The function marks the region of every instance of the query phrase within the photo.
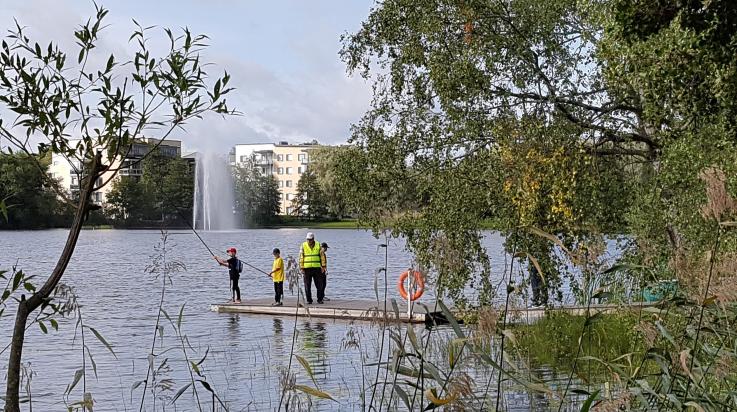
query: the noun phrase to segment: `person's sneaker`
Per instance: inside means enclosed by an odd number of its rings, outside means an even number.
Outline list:
[[[281,302],[278,302],[276,306],[283,306],[283,302],[279,301]]]
[[[275,302],[270,305],[272,306],[280,306],[280,302]]]
[[[330,300],[328,297],[324,297],[323,300],[326,301],[330,301]]]
[[[313,304],[313,301],[307,301],[307,304]]]
[[[317,303],[320,304],[324,304],[323,300],[318,300]]]
[[[234,301],[234,303],[239,304],[241,303],[241,300],[237,299]]]

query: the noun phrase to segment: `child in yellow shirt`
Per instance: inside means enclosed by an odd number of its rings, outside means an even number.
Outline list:
[[[280,256],[280,251],[277,247],[273,250],[274,262],[273,260],[272,270],[270,273],[274,283],[275,299],[275,303],[272,304],[272,306],[282,306],[284,274],[284,269],[283,260]]]

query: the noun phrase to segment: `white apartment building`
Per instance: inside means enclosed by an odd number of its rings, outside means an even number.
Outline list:
[[[306,144],[290,144],[284,141],[277,143],[240,144],[235,146],[231,154],[231,163],[235,165],[244,164],[251,160],[261,173],[276,177],[281,195],[281,214],[293,214],[292,201],[297,195],[297,184],[302,174],[307,171],[310,160],[310,150],[318,147],[317,142]]]
[[[80,173],[82,166],[78,160],[69,161],[63,156],[54,152],[49,170],[51,177],[57,179],[70,196],[74,196],[80,191]],[[150,151],[152,146],[160,142],[158,139],[141,139],[132,145],[130,152],[122,161],[118,161],[111,165],[110,169],[120,169],[115,179],[119,176],[130,176],[139,180],[143,172],[143,166],[141,159]],[[159,152],[165,157],[181,157],[181,141],[175,140],[163,140],[158,147]],[[92,202],[104,206],[107,196],[112,186],[112,181],[98,191],[94,192],[92,196]],[[113,175],[114,171],[106,171],[98,180],[98,185],[108,180]],[[108,165],[108,160],[103,150],[103,163]],[[76,145],[76,141],[71,141],[70,146]]]

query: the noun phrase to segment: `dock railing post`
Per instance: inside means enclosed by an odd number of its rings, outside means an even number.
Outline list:
[[[413,293],[412,286],[411,288],[414,272],[412,268],[410,268],[409,271],[409,276],[407,276],[407,296],[408,306],[407,310],[408,318],[408,322],[411,322],[412,318],[412,299]]]

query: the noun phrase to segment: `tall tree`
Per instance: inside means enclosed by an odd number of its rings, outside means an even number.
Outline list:
[[[665,262],[686,244],[711,245],[710,236],[696,205],[703,200],[703,183],[697,178],[699,171],[713,162],[731,171],[734,167],[734,59],[734,11],[729,1],[703,2],[658,1],[659,8],[638,0],[596,1],[554,0],[481,1],[387,0],[378,5],[355,34],[345,36],[341,54],[349,69],[374,80],[374,103],[356,126],[351,141],[356,147],[342,152],[338,175],[355,209],[377,229],[387,227],[404,236],[422,262],[436,269],[439,285],[458,293],[467,285],[490,287],[488,259],[480,245],[479,220],[493,218],[508,235],[509,251],[539,253],[552,262],[556,256],[534,245],[520,226],[534,226],[559,235],[570,244],[621,230],[626,223]]]
[[[262,174],[259,169],[250,164],[246,164],[237,166],[234,171],[236,195],[236,205],[243,215],[244,222],[248,227],[272,223],[276,220],[280,210],[281,196],[278,186],[278,182],[274,176]]]
[[[10,154],[0,153],[0,199],[5,199],[7,218],[0,218],[0,229],[7,228],[35,228],[52,227],[64,223],[63,218],[69,214],[64,212],[69,210],[58,201],[54,188],[58,183],[45,177],[49,167],[49,161],[37,159],[38,155],[16,154]]]
[[[297,192],[296,196],[292,201],[293,213],[297,216],[313,219],[326,217],[328,212],[327,201],[326,197],[319,184],[316,173],[309,169],[301,175],[297,185]]]
[[[0,49],[0,103],[6,110],[0,111],[0,135],[5,143],[30,156],[35,148],[30,143],[30,135],[40,139],[42,151],[48,150],[65,156],[78,170],[81,190],[77,199],[66,199],[76,210],[65,245],[53,271],[41,286],[29,297],[20,296],[10,348],[5,403],[5,412],[19,412],[19,396],[22,353],[28,319],[39,308],[47,306],[70,261],[83,223],[97,207],[90,201],[92,193],[115,178],[118,170],[113,166],[126,156],[135,141],[143,136],[163,139],[192,119],[201,117],[208,112],[231,113],[224,100],[229,80],[227,73],[216,79],[212,87],[204,68],[208,65],[199,59],[207,36],[193,34],[185,28],[179,36],[165,28],[168,48],[161,56],[148,48],[152,28],[136,27],[128,42],[134,47],[130,61],[120,61],[112,54],[105,58],[98,46],[107,10],[97,6],[96,15],[74,32],[78,50],[68,53],[51,41],[46,48],[32,41],[20,23],[6,36]],[[110,164],[103,164],[103,151]],[[78,136],[80,140],[71,141],[69,136]]]
[[[348,207],[339,186],[339,182],[334,172],[339,169],[339,165],[335,163],[341,161],[338,152],[346,150],[346,146],[333,147],[335,146],[323,146],[312,150],[310,153],[310,171],[315,173],[318,186],[323,194],[324,204],[327,208],[327,212],[329,216],[340,218],[351,214],[352,212]]]

